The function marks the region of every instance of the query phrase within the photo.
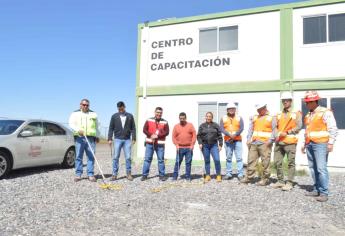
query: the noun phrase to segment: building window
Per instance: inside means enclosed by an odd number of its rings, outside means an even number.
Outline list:
[[[330,42],[339,41],[345,41],[345,12],[344,14],[330,15],[329,16],[328,27],[329,25],[329,40]]]
[[[303,44],[313,44],[330,42],[341,41],[345,41],[345,13],[340,14],[327,15],[307,17],[303,18]]]
[[[340,97],[342,98],[331,98],[330,102],[331,106],[331,110],[333,111],[334,115],[337,125],[338,129],[345,129],[345,114],[343,110],[345,106],[345,97]]]
[[[238,50],[238,26],[228,26],[226,27],[212,28],[204,29],[200,29],[199,34],[199,53],[208,53],[212,52],[223,51]]]
[[[229,27],[223,27],[219,28],[219,51],[237,50],[238,48],[238,26],[231,26]]]
[[[217,50],[217,29],[215,28],[213,29],[208,29],[200,30],[199,35],[199,52],[202,53],[216,52]]]
[[[303,40],[304,44],[309,44],[322,43],[326,42],[326,16],[318,16],[316,17],[308,17],[303,19]]]

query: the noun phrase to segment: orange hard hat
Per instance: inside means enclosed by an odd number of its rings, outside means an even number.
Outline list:
[[[318,91],[308,91],[305,93],[304,100],[306,102],[316,101],[320,99],[320,97],[318,93],[316,92]]]

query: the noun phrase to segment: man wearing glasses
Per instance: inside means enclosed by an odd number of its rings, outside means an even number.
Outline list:
[[[157,156],[158,161],[159,175],[159,181],[166,181],[165,170],[164,158],[165,144],[165,140],[169,133],[169,126],[167,121],[162,118],[163,109],[160,107],[156,107],[155,112],[155,116],[146,120],[145,125],[144,123],[143,131],[146,136],[145,146],[146,146],[145,154],[145,158],[143,166],[143,171],[141,180],[144,181],[146,180],[149,174],[150,167],[152,160],[155,151]]]
[[[83,171],[83,156],[85,151],[88,159],[87,162],[87,175],[90,182],[96,182],[96,179],[94,175],[94,158],[92,152],[95,152],[96,142],[99,141],[98,137],[99,135],[97,114],[89,109],[89,105],[90,103],[88,99],[82,99],[80,103],[80,109],[73,112],[70,116],[69,121],[69,125],[72,130],[74,134],[75,140],[76,155],[75,168],[75,182],[80,182]],[[91,151],[87,143],[86,138],[87,138],[92,149]]]

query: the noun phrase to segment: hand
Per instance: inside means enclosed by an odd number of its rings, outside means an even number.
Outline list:
[[[287,132],[280,132],[279,136],[282,137],[286,137],[287,136]]]
[[[328,144],[327,147],[328,152],[332,152],[333,150],[333,144]]]
[[[158,138],[158,135],[154,134],[152,134],[151,136],[151,140],[152,138],[153,140]]]
[[[133,146],[136,142],[136,140],[132,140],[132,144]]]
[[[83,130],[79,130],[78,132],[79,136],[84,136],[84,131]]]
[[[251,141],[247,141],[246,145],[247,143],[247,146],[249,146],[251,145]]]
[[[264,143],[265,147],[267,148],[271,148],[272,144],[272,143],[268,141]]]
[[[222,146],[218,146],[219,153],[222,149]]]
[[[179,145],[175,145],[177,150],[179,150]]]
[[[233,140],[235,137],[235,135],[230,135],[231,140]]]
[[[99,143],[100,140],[97,136],[95,139],[96,143]]]
[[[202,149],[203,145],[201,144],[199,144],[199,148]]]
[[[109,147],[110,146],[112,145],[112,140],[108,140]]]
[[[306,152],[306,146],[304,144],[301,148],[301,151],[304,155]]]
[[[194,145],[192,146],[190,146],[190,150],[193,151],[194,147]]]

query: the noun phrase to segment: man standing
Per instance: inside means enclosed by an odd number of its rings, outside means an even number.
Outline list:
[[[176,159],[173,176],[173,180],[177,180],[182,160],[185,155],[186,173],[185,177],[187,181],[191,181],[191,168],[193,152],[194,145],[196,141],[196,132],[194,126],[190,123],[186,121],[186,113],[182,112],[179,115],[180,123],[174,126],[172,138],[177,150],[177,154]]]
[[[304,100],[309,111],[306,115],[304,121],[306,127],[305,132],[305,143],[302,147],[302,151],[303,153],[307,152],[308,163],[314,183],[314,188],[312,192],[305,194],[308,196],[316,197],[316,200],[320,202],[324,202],[328,200],[328,187],[329,179],[327,167],[328,153],[333,151],[333,147],[338,131],[333,113],[325,107],[320,107],[317,101],[321,99],[316,91],[307,91],[305,95]]]
[[[87,162],[87,171],[88,179],[92,182],[96,182],[96,178],[94,176],[94,158],[92,152],[95,152],[96,142],[99,142],[98,135],[99,137],[98,125],[97,114],[89,109],[90,104],[88,99],[82,99],[80,103],[80,109],[73,112],[70,116],[69,121],[69,125],[72,130],[74,134],[75,142],[76,155],[75,168],[75,182],[81,181],[81,176],[83,172],[83,156],[85,151],[88,159]],[[87,139],[90,144],[92,151],[88,146]]]
[[[260,103],[255,106],[257,110],[258,114],[250,118],[250,124],[247,137],[247,144],[249,149],[248,156],[248,165],[246,173],[246,177],[241,180],[241,183],[248,183],[253,182],[258,161],[258,158],[261,157],[261,161],[263,166],[263,175],[261,179],[257,185],[261,186],[265,186],[269,183],[270,171],[269,167],[270,165],[270,160],[272,145],[274,141],[274,135],[273,131],[276,126],[275,118],[270,115],[264,103]]]
[[[242,150],[242,139],[241,134],[243,130],[243,121],[242,117],[238,116],[236,113],[236,105],[230,101],[227,106],[227,115],[223,116],[220,122],[220,126],[221,130],[224,135],[225,146],[226,154],[226,176],[223,178],[226,180],[230,180],[232,177],[232,162],[233,152],[235,152],[236,159],[238,171],[237,174],[238,179],[241,180],[244,175],[243,171]]]
[[[131,150],[132,144],[135,144],[136,138],[136,133],[135,122],[132,114],[126,112],[124,102],[121,101],[117,103],[118,112],[111,117],[108,134],[108,142],[111,146],[113,141],[112,141],[114,136],[114,144],[113,167],[113,172],[112,179],[113,181],[117,179],[118,172],[119,166],[119,159],[122,147],[123,148],[125,156],[126,163],[126,167],[127,179],[131,181],[133,180],[131,173]]]
[[[284,191],[290,191],[293,187],[293,182],[295,174],[295,161],[296,147],[298,140],[298,134],[302,126],[302,117],[301,112],[297,111],[292,111],[292,94],[289,92],[283,92],[281,95],[281,101],[283,106],[283,110],[277,116],[276,140],[276,144],[274,150],[274,163],[276,167],[277,171],[277,175],[278,181],[271,186],[274,188],[280,188]],[[285,155],[287,155],[288,161],[288,181],[284,184],[283,160]]]
[[[166,181],[165,172],[164,154],[165,148],[165,140],[169,133],[169,126],[167,121],[162,118],[163,109],[160,107],[156,107],[155,112],[155,116],[146,120],[143,129],[144,134],[146,135],[146,139],[145,143],[146,147],[145,154],[145,158],[143,166],[143,171],[141,180],[144,181],[146,180],[149,174],[150,167],[152,160],[155,151],[157,156],[158,161],[159,175],[159,181]]]

